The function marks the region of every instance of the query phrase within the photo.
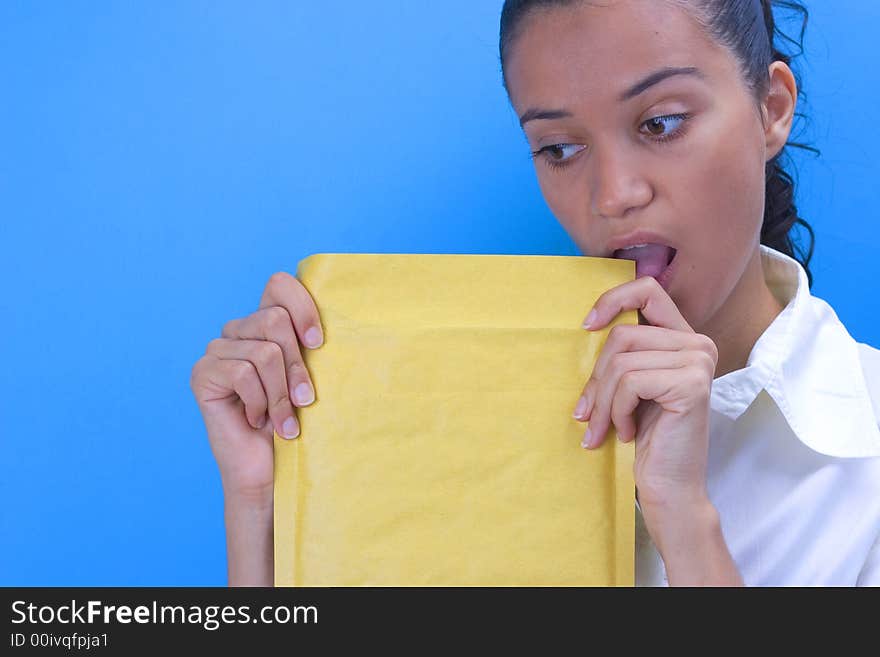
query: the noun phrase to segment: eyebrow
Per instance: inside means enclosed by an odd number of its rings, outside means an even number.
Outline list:
[[[695,67],[665,67],[651,73],[621,93],[618,98],[618,102],[624,102],[638,96],[649,88],[672,76],[681,75],[691,75],[705,80],[705,74],[699,69]],[[548,120],[572,117],[572,113],[563,109],[555,109],[551,110],[538,108],[530,108],[520,118],[520,127],[531,120]]]
[[[705,80],[705,74],[699,69],[695,67],[665,67],[650,74],[623,92],[618,99],[621,103],[640,94],[649,88],[670,77],[678,75],[691,75]]]

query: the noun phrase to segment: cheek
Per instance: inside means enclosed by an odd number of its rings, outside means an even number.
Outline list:
[[[689,186],[693,191],[690,200],[699,206],[698,213],[689,213],[689,216],[698,218],[698,225],[693,226],[693,236],[706,244],[725,245],[723,258],[747,258],[751,255],[743,252],[745,247],[753,242],[759,233],[763,213],[764,181],[762,168],[755,166],[754,159],[734,148],[716,150],[716,156],[696,164],[700,167],[694,171],[694,182]],[[715,253],[713,258],[723,254]]]
[[[764,207],[764,169],[760,144],[730,138],[703,142],[699,153],[690,159],[687,169],[687,181],[678,179],[679,189],[692,191],[683,198],[688,207],[681,209],[682,216],[689,217],[687,231],[691,254],[686,272],[682,272],[693,287],[683,294],[688,313],[695,322],[714,314],[736,285],[745,270],[760,236]],[[754,126],[745,123],[735,127],[728,127],[725,134],[734,135],[753,134]]]
[[[539,186],[544,199],[553,214],[564,226],[568,227],[574,223],[573,219],[575,215],[573,211],[576,203],[576,187],[570,183],[571,177],[569,176],[569,184],[563,184],[560,180],[560,174],[552,171],[547,171],[545,166],[536,162],[535,169]]]
[[[589,255],[589,200],[586,193],[587,185],[583,179],[568,172],[559,173],[547,170],[541,163],[537,163],[535,167],[539,186],[545,202],[556,219],[585,255]]]

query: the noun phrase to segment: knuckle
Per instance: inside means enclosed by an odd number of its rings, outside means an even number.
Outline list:
[[[206,349],[206,354],[212,354],[218,351],[223,343],[223,338],[215,338],[208,342]]]
[[[237,384],[246,383],[252,374],[253,367],[249,362],[240,360],[236,361],[233,361],[231,378]]]
[[[700,339],[702,348],[711,359],[713,363],[717,363],[718,357],[718,351],[717,346],[711,338],[700,333]]]
[[[609,343],[615,350],[625,350],[630,337],[630,326],[625,324],[617,324],[610,329],[606,341],[606,347]]]
[[[223,326],[221,330],[221,336],[225,338],[231,337],[235,334],[235,330],[236,326],[239,321],[238,319],[233,319],[226,322]]]
[[[279,306],[274,306],[269,313],[268,322],[268,328],[273,331],[275,330],[286,331],[291,328],[291,317],[286,308]]]
[[[274,291],[280,290],[288,288],[291,283],[295,281],[294,277],[287,272],[283,271],[277,271],[270,276],[267,283],[267,288]]]
[[[715,363],[711,356],[707,352],[700,350],[687,351],[687,360],[689,366],[699,372],[701,376],[714,373]]]
[[[254,346],[254,360],[260,369],[266,368],[279,359],[282,355],[281,348],[277,343],[270,341],[262,341]]]
[[[261,316],[261,322],[264,335],[272,335],[283,329],[285,326],[290,324],[290,316],[285,308],[276,305],[265,309]]]
[[[191,370],[189,382],[190,387],[194,389],[198,384],[202,375],[202,371],[204,362],[204,358],[201,358],[196,361]]]
[[[630,392],[634,390],[636,382],[636,372],[632,371],[628,371],[623,374],[620,378],[620,386],[624,391]]]

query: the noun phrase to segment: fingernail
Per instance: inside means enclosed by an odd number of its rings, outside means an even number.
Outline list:
[[[597,318],[597,313],[595,309],[592,309],[584,321],[583,328],[590,328]]]
[[[320,346],[322,342],[322,338],[320,330],[316,327],[311,327],[306,331],[304,338],[306,345],[311,348],[316,348]]]
[[[266,417],[265,415],[259,419],[257,423],[257,427],[258,429],[262,429],[265,425],[266,421]]]
[[[587,405],[587,400],[585,396],[581,396],[578,401],[575,409],[573,415],[575,418],[579,418],[585,414]]]
[[[299,404],[306,405],[311,404],[314,400],[314,394],[311,386],[308,382],[303,382],[296,386],[294,393],[294,397]]]
[[[591,446],[592,437],[590,429],[588,428],[585,433],[582,441],[581,446],[585,449]]]
[[[296,438],[299,434],[299,428],[297,424],[295,419],[291,416],[284,421],[282,427],[282,434],[284,438],[291,439]]]

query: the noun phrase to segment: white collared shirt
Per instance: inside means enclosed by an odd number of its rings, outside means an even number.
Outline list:
[[[744,367],[715,379],[712,386],[707,490],[719,514],[725,541],[747,586],[880,586],[880,350],[854,340],[826,301],[811,295],[805,270],[797,261],[762,244],[761,255],[767,284],[784,308],[756,342]],[[665,566],[647,532],[637,504],[636,519],[636,586],[666,586]]]

